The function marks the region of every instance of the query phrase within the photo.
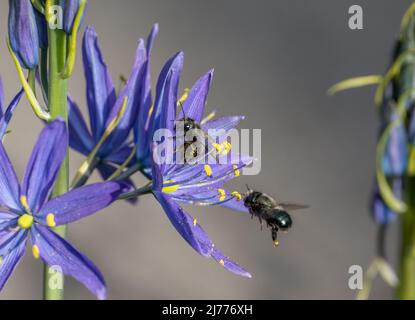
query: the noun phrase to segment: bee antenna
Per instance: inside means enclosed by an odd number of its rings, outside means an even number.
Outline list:
[[[185,119],[186,117],[186,115],[183,107],[183,103],[181,102],[179,102],[180,109],[179,112],[182,112],[184,117]]]
[[[249,194],[250,193],[253,191],[249,186],[247,183],[246,186]]]

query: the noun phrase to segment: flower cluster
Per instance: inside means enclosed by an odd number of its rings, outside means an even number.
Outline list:
[[[226,189],[225,184],[232,179],[241,175],[243,168],[253,161],[251,157],[234,152],[227,139],[229,131],[235,128],[244,117],[239,115],[215,118],[215,113],[204,115],[214,71],[209,71],[181,96],[177,93],[183,65],[183,52],[176,53],[166,62],[159,75],[154,95],[151,86],[151,52],[158,30],[158,25],[154,25],[146,41],[139,39],[131,71],[121,90],[117,93],[99,46],[97,34],[92,27],[87,27],[83,35],[82,54],[86,86],[86,99],[90,121],[86,121],[77,103],[68,95],[63,97],[67,103],[68,122],[52,114],[54,98],[50,93],[52,78],[45,73],[45,65],[39,65],[39,52],[49,47],[47,17],[52,1],[10,0],[9,23],[9,49],[20,77],[23,87],[6,109],[1,81],[0,82],[0,138],[4,138],[9,121],[24,91],[36,115],[47,122],[34,147],[22,181],[18,182],[17,175],[2,143],[0,143],[0,247],[0,289],[2,289],[23,255],[28,239],[35,259],[40,258],[49,266],[59,266],[63,273],[80,281],[99,299],[106,298],[106,286],[102,275],[94,264],[55,231],[56,227],[66,225],[102,210],[117,200],[135,200],[143,194],[153,194],[178,232],[196,252],[205,257],[211,257],[227,270],[245,277],[251,277],[250,273],[226,256],[212,242],[197,220],[181,207],[181,203],[199,206],[219,205],[246,213],[242,193]],[[207,135],[201,139],[214,153],[214,163],[163,163],[157,150],[158,143],[154,138],[159,130],[171,130],[176,154],[179,149],[177,124],[187,122],[204,132],[214,129],[222,133],[214,142]],[[63,31],[70,36],[67,60],[60,75],[61,79],[66,79],[72,74],[76,48],[76,36],[83,14],[86,0],[59,1],[63,9]],[[68,146],[87,157],[78,171],[69,190],[54,197],[52,192],[67,154]],[[35,94],[36,81],[27,81],[22,69],[29,69],[29,75],[37,74],[47,108],[42,107]],[[135,187],[130,177],[139,171],[150,181],[140,189]],[[87,184],[89,177],[96,168],[104,182]]]

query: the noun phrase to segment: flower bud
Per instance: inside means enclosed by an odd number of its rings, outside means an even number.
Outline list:
[[[20,61],[20,62],[24,68],[31,69],[35,68],[38,64],[39,58],[39,35],[34,9],[30,0],[9,0],[9,6],[8,29],[11,47]]]
[[[61,0],[61,5],[63,8],[63,27],[64,31],[68,34],[72,32],[73,24],[81,3],[81,0]]]

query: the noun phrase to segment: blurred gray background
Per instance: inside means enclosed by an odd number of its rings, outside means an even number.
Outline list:
[[[294,215],[294,228],[286,235],[281,235],[279,248],[274,248],[268,231],[260,231],[259,223],[246,215],[219,208],[190,208],[218,247],[253,273],[253,279],[240,278],[226,271],[213,261],[198,256],[182,239],[171,225],[161,208],[151,196],[143,197],[135,208],[124,202],[116,204],[101,213],[70,226],[68,239],[99,266],[107,281],[110,299],[352,299],[356,293],[348,288],[348,267],[355,264],[367,267],[374,255],[375,228],[368,213],[368,201],[373,177],[377,122],[373,101],[374,88],[357,89],[328,98],[326,91],[331,84],[348,77],[383,72],[387,66],[402,16],[411,1],[379,0],[364,1],[332,0],[264,0],[250,1],[226,0],[122,1],[90,0],[84,25],[93,24],[99,35],[101,47],[114,79],[129,73],[138,37],[146,37],[153,23],[159,22],[160,30],[153,56],[153,78],[154,82],[165,60],[179,49],[185,51],[185,66],[181,86],[188,87],[202,74],[211,68],[215,68],[214,80],[208,103],[210,108],[220,106],[220,115],[243,114],[247,117],[242,128],[262,128],[262,172],[257,176],[240,178],[231,185],[242,191],[246,182],[281,199],[311,204],[310,209]],[[41,125],[34,117],[24,98],[12,122],[6,146],[20,177]],[[1,294],[0,299],[41,299],[42,264],[27,254]],[[19,87],[18,78],[3,41],[0,41],[0,73],[4,80],[8,102]],[[71,93],[85,109],[85,86],[80,55],[76,71],[70,83]],[[364,30],[354,32],[348,28],[348,8],[354,4],[362,5],[364,12]],[[70,299],[93,299],[83,285],[68,279],[66,297]],[[393,292],[380,281],[376,281],[373,298],[392,298]],[[0,34],[6,35],[8,4],[3,0],[0,5]],[[388,239],[391,258],[395,258],[398,250],[397,224]],[[72,174],[83,160],[79,155],[71,153]]]

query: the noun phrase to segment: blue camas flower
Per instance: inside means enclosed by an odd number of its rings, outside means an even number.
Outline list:
[[[153,145],[152,164],[152,192],[160,203],[175,228],[188,243],[202,256],[214,258],[221,265],[232,272],[245,277],[252,277],[247,271],[227,257],[216,247],[199,224],[196,219],[191,217],[178,203],[182,202],[190,204],[205,206],[214,205],[225,205],[241,211],[247,211],[243,204],[241,193],[226,191],[223,186],[224,183],[240,175],[240,170],[253,160],[248,157],[232,154],[227,144],[223,147],[227,151],[216,150],[229,161],[210,164],[175,164],[163,163],[156,150],[157,146]],[[177,92],[180,75],[183,65],[183,53],[178,53],[169,60],[164,67],[159,78],[151,124],[153,134],[159,129],[167,129],[171,132],[175,132],[175,124],[183,118],[181,111],[188,117],[200,124],[203,130],[215,128],[228,130],[235,127],[242,117],[227,117],[204,122],[203,117],[206,101],[212,78],[212,71],[208,73],[199,79],[185,97],[177,100]],[[177,106],[183,104],[183,110],[177,111]],[[236,162],[230,162],[231,159],[237,159]]]
[[[38,19],[36,19],[35,10],[32,5],[30,0],[9,0],[8,30],[11,47],[20,61],[21,65],[27,69],[33,69],[38,65],[39,59],[39,34],[42,30],[38,30]]]
[[[53,231],[52,227],[67,224],[92,214],[106,207],[118,198],[121,193],[125,191],[123,183],[109,182],[93,184],[75,189],[53,199],[49,199],[59,169],[66,153],[68,137],[64,121],[57,119],[43,129],[33,150],[24,174],[22,184],[18,183],[17,176],[2,144],[0,144],[0,206],[4,209],[0,210],[0,288],[1,290],[24,254],[27,240],[30,238],[33,256],[41,259],[50,266],[59,266],[63,273],[76,279],[82,283],[94,294],[100,299],[105,298],[106,294],[105,282],[101,273],[91,261]]]
[[[23,90],[20,90],[18,94],[13,98],[7,109],[6,106],[4,95],[2,79],[0,77],[0,141],[2,140],[6,132],[9,123],[13,114],[13,113],[19,102],[23,93]]]
[[[148,51],[142,39],[139,40],[134,64],[126,84],[117,97],[113,83],[107,67],[103,59],[98,43],[97,36],[93,28],[88,27],[85,33],[83,41],[83,56],[84,68],[87,86],[87,101],[89,113],[90,131],[76,103],[68,98],[69,110],[70,147],[87,156],[95,148],[109,124],[121,110],[125,98],[127,98],[127,104],[123,115],[117,127],[101,146],[97,154],[99,159],[98,170],[106,180],[116,169],[114,164],[122,164],[134,150],[129,137],[132,129],[135,125],[142,100],[145,71],[147,67]]]

